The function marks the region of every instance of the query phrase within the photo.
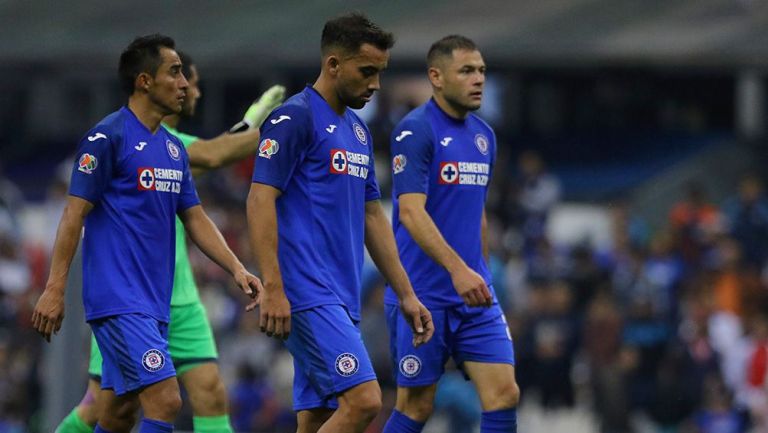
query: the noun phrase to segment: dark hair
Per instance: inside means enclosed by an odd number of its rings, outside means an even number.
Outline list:
[[[472,51],[478,50],[476,44],[469,38],[459,35],[449,35],[433,43],[428,52],[427,61],[428,66],[433,66],[437,59],[448,56],[448,57],[452,57],[453,51],[458,49]]]
[[[381,50],[387,50],[393,47],[395,41],[392,33],[386,32],[368,19],[364,14],[356,12],[352,12],[327,21],[323,29],[321,40],[321,52],[325,55],[330,48],[338,47],[349,53],[356,53],[364,43],[369,43]]]
[[[181,71],[187,80],[191,79],[191,69],[195,64],[193,59],[186,52],[180,51],[176,51],[182,63],[182,67]]]
[[[134,91],[135,81],[139,74],[145,72],[154,76],[162,63],[160,48],[164,48],[175,49],[175,43],[172,38],[159,34],[153,34],[135,38],[121,54],[119,64],[118,73],[122,89],[129,95],[132,95]]]

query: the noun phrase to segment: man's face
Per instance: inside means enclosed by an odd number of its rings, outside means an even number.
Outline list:
[[[437,66],[442,78],[442,86],[440,91],[447,102],[463,111],[473,111],[479,109],[481,105],[486,67],[480,52],[476,50],[455,49],[451,57],[440,60]]]
[[[199,75],[195,65],[190,65],[190,76],[186,77],[189,85],[186,94],[181,114],[185,117],[190,117],[194,116],[198,99],[202,96],[199,86]]]
[[[150,100],[162,110],[164,115],[181,113],[183,107],[189,84],[181,71],[181,62],[177,53],[173,50],[168,48],[162,47],[160,51],[162,61],[154,77],[149,77],[146,88]]]
[[[379,49],[373,45],[365,43],[360,47],[359,51],[355,54],[340,58],[339,69],[336,85],[336,91],[340,101],[347,106],[354,109],[359,109],[364,107],[366,103],[370,101],[374,92],[380,89],[380,74],[387,66],[389,58],[389,51]]]

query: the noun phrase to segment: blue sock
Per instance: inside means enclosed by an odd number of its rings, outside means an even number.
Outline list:
[[[110,432],[104,429],[97,423],[96,427],[95,425],[94,433],[110,433]]]
[[[517,429],[516,408],[510,408],[495,411],[483,412],[481,418],[481,433],[516,433]]]
[[[421,433],[425,423],[418,422],[413,420],[396,410],[393,410],[382,432],[383,433]]]
[[[174,428],[173,424],[171,424],[161,421],[144,418],[141,422],[139,433],[172,433]]]

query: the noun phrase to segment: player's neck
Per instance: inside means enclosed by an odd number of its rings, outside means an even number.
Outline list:
[[[164,116],[162,112],[157,109],[156,105],[144,97],[133,95],[129,98],[128,107],[142,124],[153,134],[157,131]]]
[[[441,94],[436,93],[433,94],[433,98],[440,109],[444,112],[449,116],[455,119],[459,120],[463,120],[467,118],[469,111],[454,106],[449,103]]]
[[[331,83],[326,79],[322,73],[321,74],[313,85],[312,87],[318,92],[333,110],[335,112],[340,115],[344,113],[347,107],[339,99]]]
[[[177,128],[181,118],[181,116],[177,114],[173,114],[171,115],[165,116],[162,120],[163,123],[168,126],[174,129],[179,129]]]

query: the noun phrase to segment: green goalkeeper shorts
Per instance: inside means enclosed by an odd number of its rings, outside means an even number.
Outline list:
[[[216,361],[218,355],[213,334],[204,305],[200,302],[177,306],[171,306],[169,330],[169,349],[177,374],[181,375],[201,363]],[[102,357],[94,338],[92,334],[91,343],[91,350],[88,374],[96,380],[100,380],[102,371]]]

